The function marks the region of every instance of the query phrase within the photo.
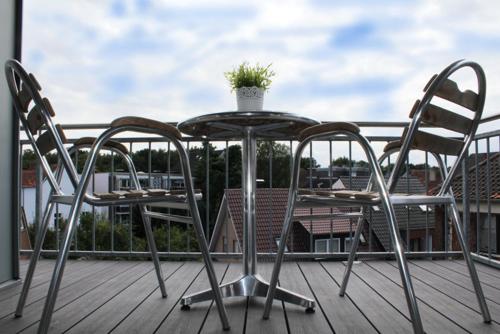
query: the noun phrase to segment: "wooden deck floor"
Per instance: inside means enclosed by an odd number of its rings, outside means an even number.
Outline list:
[[[209,287],[201,262],[162,262],[169,295],[167,299],[160,298],[152,262],[116,261],[69,261],[64,277],[51,325],[51,333],[223,333],[214,305],[209,302],[194,305],[190,311],[180,311],[179,300],[182,295]],[[289,262],[283,265],[280,284],[284,287],[315,298],[318,304],[316,314],[307,314],[299,307],[275,302],[270,321],[262,321],[263,299],[232,298],[225,301],[232,328],[231,333],[411,333],[411,326],[397,268],[394,262],[366,261],[355,265],[346,298],[340,298],[337,294],[344,267],[343,262]],[[489,325],[483,323],[467,272],[463,261],[423,261],[411,261],[410,268],[425,328],[428,333],[500,333],[500,271],[477,263],[479,274],[493,319]],[[37,270],[23,317],[15,319],[13,313],[21,286],[0,291],[0,333],[32,333],[36,331],[54,261],[42,260]],[[218,277],[223,281],[228,281],[238,276],[241,267],[236,263],[219,263],[215,264]],[[272,263],[260,264],[259,271],[264,278],[269,279]],[[26,270],[27,262],[22,262],[21,269]]]

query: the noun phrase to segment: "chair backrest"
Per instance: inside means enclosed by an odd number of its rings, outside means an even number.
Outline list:
[[[403,166],[411,149],[417,149],[434,153],[440,155],[449,155],[457,157],[443,181],[439,194],[441,195],[447,193],[450,187],[452,179],[464,157],[468,154],[468,149],[480,123],[485,101],[486,87],[485,75],[480,65],[474,62],[463,60],[459,60],[449,65],[438,75],[434,75],[423,89],[425,93],[422,99],[416,101],[410,113],[411,120],[409,127],[403,132],[401,149],[390,177],[388,187],[390,192],[394,191],[395,187]],[[477,79],[477,91],[467,90],[461,91],[456,82],[449,79],[452,74],[463,68],[469,68],[473,70]],[[418,129],[421,124],[448,130],[457,133],[458,139],[445,137]],[[453,107],[453,112],[435,104],[439,98],[447,101],[447,104]]]
[[[78,185],[78,176],[74,165],[67,150],[64,145],[67,141],[62,128],[59,124],[54,124],[53,119],[55,115],[54,111],[48,99],[40,95],[41,87],[33,74],[27,72],[17,60],[8,60],[5,64],[5,75],[17,114],[36,155],[39,160],[51,186],[56,194],[61,194],[60,187],[54,174],[45,156],[49,152],[55,149],[60,160],[74,187]]]

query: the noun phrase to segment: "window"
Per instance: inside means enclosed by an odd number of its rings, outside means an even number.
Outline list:
[[[353,238],[350,237],[346,237],[344,240],[344,252],[350,252],[352,244]]]
[[[344,240],[344,252],[350,252],[352,246],[352,242],[354,238],[355,237],[346,237]],[[361,233],[359,243],[363,243],[362,244],[366,242],[365,237],[364,239],[363,233]]]
[[[229,250],[227,249],[228,243],[227,245],[227,240],[226,236],[223,236],[222,238],[223,248],[223,252],[227,252]]]
[[[278,237],[276,239],[275,237],[275,241],[278,248],[280,243],[280,238]],[[288,248],[286,244],[285,247],[285,251],[288,251]]]
[[[241,252],[238,240],[233,240],[233,252],[235,253],[239,253]]]
[[[338,238],[335,238],[331,239],[319,239],[315,240],[315,252],[339,252],[340,250],[340,239]]]

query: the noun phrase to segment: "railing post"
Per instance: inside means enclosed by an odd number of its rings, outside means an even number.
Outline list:
[[[36,228],[37,234],[40,233],[41,229],[42,202],[43,200],[43,183],[42,185],[43,175],[41,165],[37,160],[35,171],[35,180],[36,184],[35,195],[35,220],[34,220]]]
[[[462,205],[463,207],[462,214],[464,238],[469,246],[470,244],[469,236],[470,222],[470,198],[469,189],[468,166],[468,153],[464,158],[462,162]]]

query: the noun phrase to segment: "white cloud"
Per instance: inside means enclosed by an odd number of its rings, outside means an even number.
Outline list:
[[[265,64],[272,63],[277,75],[266,99],[267,108],[304,114],[320,120],[349,120],[406,121],[408,112],[429,77],[454,60],[466,57],[477,61],[483,65],[488,77],[487,115],[500,112],[500,68],[497,64],[500,53],[500,1],[440,1],[424,0],[414,3],[390,1],[359,4],[297,0],[287,2],[277,1],[257,1],[241,3],[228,0],[206,1],[152,1],[143,9],[133,0],[119,2],[123,9],[113,11],[113,1],[39,1],[25,2],[23,53],[25,65],[38,76],[58,112],[58,120],[63,123],[85,123],[106,122],[126,114],[148,116],[167,121],[179,121],[203,113],[229,110],[235,107],[235,101],[222,74],[244,60]],[[120,80],[113,80],[129,76],[130,91],[120,95]],[[350,87],[349,95],[329,92],[327,86],[334,90]],[[380,87],[362,84],[378,80],[382,83]],[[204,95],[214,93],[213,99]],[[300,93],[309,88],[308,94]],[[315,89],[316,83],[323,88]]]

